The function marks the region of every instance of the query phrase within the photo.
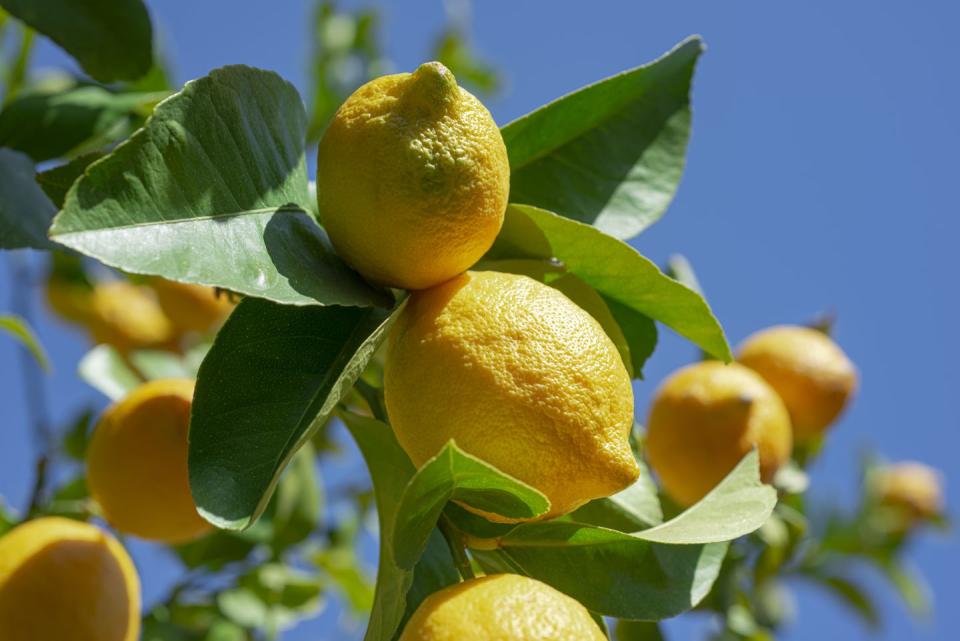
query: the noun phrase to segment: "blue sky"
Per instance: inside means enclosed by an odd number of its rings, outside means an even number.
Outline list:
[[[956,279],[960,274],[957,173],[960,142],[960,87],[953,31],[960,22],[960,5],[949,0],[774,3],[759,0],[589,3],[485,0],[474,7],[473,33],[476,47],[506,74],[506,89],[487,104],[502,124],[557,96],[618,71],[649,61],[692,32],[702,34],[709,48],[698,69],[694,93],[694,131],[685,178],[667,216],[632,243],[658,264],[677,251],[691,259],[714,308],[733,342],[768,324],[805,321],[825,309],[838,313],[837,338],[861,370],[862,388],[852,408],[834,430],[824,455],[813,470],[813,494],[824,501],[848,504],[857,493],[857,460],[866,448],[896,459],[920,459],[943,469],[950,490],[956,490],[960,419],[957,407],[960,303]],[[180,82],[230,62],[277,70],[306,92],[307,0],[270,3],[252,2],[166,0],[150,4]],[[956,535],[930,535],[919,538],[911,557],[929,578],[937,607],[931,622],[916,627],[885,585],[875,584],[888,628],[875,638],[839,606],[808,587],[799,589],[798,620],[783,638],[948,639],[960,626],[960,611],[951,606],[958,595]],[[31,476],[31,450],[12,342],[0,340],[0,385],[5,426],[0,430],[0,495],[22,508]],[[445,21],[441,1],[383,3],[388,53],[402,71],[423,62],[432,39]],[[37,327],[56,364],[50,383],[53,416],[63,418],[85,403],[103,403],[72,371],[85,346],[80,337],[46,316]],[[642,419],[654,383],[696,356],[692,346],[663,331],[660,346],[637,390],[637,412]],[[176,570],[147,545],[133,548],[148,586],[147,599],[158,596]],[[328,638],[339,614],[335,609],[284,637],[292,640]],[[7,309],[11,288],[9,260],[0,262],[0,310]],[[46,43],[36,56],[40,66],[64,63],[63,55]],[[696,638],[697,624],[670,622],[673,639]],[[955,492],[948,497],[956,515],[958,503]]]

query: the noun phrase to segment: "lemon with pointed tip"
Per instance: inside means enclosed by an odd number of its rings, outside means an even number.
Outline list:
[[[593,499],[615,493],[634,482],[640,472],[627,438],[633,426],[633,398],[630,378],[616,348],[597,321],[559,291],[525,276],[492,272],[468,272],[437,287],[413,293],[391,331],[384,371],[384,388],[388,415],[401,445],[418,468],[439,452],[451,438],[464,450],[543,492],[552,504],[548,516],[562,515]]]
[[[187,465],[188,443],[187,437],[194,385],[193,380],[169,379],[147,382],[107,409],[97,425],[87,452],[87,479],[91,494],[99,505],[106,520],[119,531],[146,539],[173,544],[191,540],[209,531],[212,527],[198,515],[190,490]]]
[[[502,224],[509,191],[509,166],[506,149],[497,125],[481,102],[457,84],[453,74],[439,62],[428,62],[413,72],[384,76],[363,85],[346,100],[333,117],[319,145],[316,183],[320,219],[339,255],[370,281],[399,288],[422,289],[441,283],[468,269],[490,248]]]
[[[733,363],[726,365],[717,361],[706,361],[682,368],[666,379],[655,393],[648,420],[645,447],[648,459],[668,494],[681,505],[690,505],[698,501],[722,480],[753,447],[758,449],[762,481],[769,482],[780,467],[790,459],[792,444],[789,417],[785,406],[774,390],[758,375],[746,367]]]
[[[857,384],[856,368],[841,349],[830,337],[819,331],[802,326],[775,326],[756,333],[746,339],[739,348],[737,360],[761,375],[782,398],[791,416],[794,438],[798,443],[807,441],[822,434],[840,415],[855,391]]]
[[[59,517],[43,517],[23,523],[0,537],[0,638],[4,641],[137,641],[140,630],[140,586],[135,567],[123,547],[109,534],[92,525]]]
[[[498,574],[472,579],[443,589],[427,597],[414,613],[405,627],[399,641],[606,641],[606,637],[585,607],[574,599],[535,579],[512,574]]]

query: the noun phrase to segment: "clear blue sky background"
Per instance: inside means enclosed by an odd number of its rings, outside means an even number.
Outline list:
[[[484,0],[474,7],[474,40],[481,53],[506,72],[507,86],[488,106],[502,124],[557,96],[618,71],[649,61],[692,32],[703,34],[708,46],[694,82],[695,127],[685,179],[667,217],[635,241],[635,246],[660,264],[674,251],[688,255],[732,341],[773,323],[805,321],[825,309],[839,313],[838,339],[862,371],[862,389],[851,411],[835,429],[825,454],[813,471],[813,494],[824,501],[850,504],[857,493],[857,457],[867,447],[891,457],[925,460],[946,472],[953,512],[957,515],[957,451],[960,446],[958,292],[960,100],[955,35],[960,19],[960,5],[952,0],[919,2],[814,0],[790,3],[755,0],[647,2],[527,2]],[[309,2],[153,1],[151,7],[180,82],[227,63],[243,63],[276,70],[305,90]],[[874,583],[888,628],[874,638],[838,604],[799,585],[798,620],[784,638],[951,639],[960,627],[957,536],[932,535],[920,538],[911,556],[927,576],[937,597],[933,620],[916,628],[884,584]],[[0,438],[0,494],[22,508],[31,478],[31,450],[12,342],[0,339],[0,406],[4,415]],[[429,43],[444,23],[443,5],[438,1],[383,3],[388,53],[403,71],[424,61]],[[76,379],[72,369],[86,347],[80,337],[48,317],[39,320],[39,334],[55,358],[53,414],[62,419],[84,403],[103,404],[98,395]],[[696,355],[691,346],[665,332],[644,383],[637,385],[637,413],[642,417],[655,382]],[[177,570],[148,545],[133,547],[147,586],[146,599],[158,598]],[[333,631],[342,613],[334,608],[284,637],[293,640],[344,638]],[[0,263],[0,311],[7,308],[11,288],[8,262]],[[696,638],[697,623],[670,622],[674,639]],[[40,65],[62,64],[65,58],[47,43],[37,54]]]

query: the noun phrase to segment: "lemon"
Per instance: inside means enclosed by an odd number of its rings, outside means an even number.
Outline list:
[[[147,287],[117,280],[99,283],[93,289],[91,301],[91,314],[87,324],[94,342],[111,345],[123,353],[143,348],[173,349],[177,338],[174,326],[161,308],[151,290]]]
[[[437,61],[421,65],[416,71],[377,78],[359,88],[338,110],[318,146],[317,190],[320,219],[339,255],[371,281],[395,287],[420,290],[443,282],[466,270],[490,248],[502,224],[509,192],[509,166],[505,145],[494,120],[479,100],[457,85],[453,74]]]
[[[792,447],[789,417],[785,406],[774,390],[758,375],[742,365],[707,361],[682,368],[666,379],[655,394],[649,415],[645,448],[651,466],[657,473],[667,493],[681,505],[691,505],[700,499],[722,480],[753,447],[758,448],[762,480],[770,482],[778,468],[789,460]]]
[[[106,410],[95,429],[87,454],[87,479],[91,494],[100,506],[105,519],[119,531],[146,539],[169,543],[185,542],[207,532],[211,526],[197,514],[189,487],[187,463],[188,442],[187,437],[194,384],[192,380],[170,379],[145,383]]]
[[[944,503],[941,477],[937,470],[919,462],[907,461],[884,466],[872,473],[870,489],[880,504],[896,512],[896,519],[902,522],[908,528],[918,522],[936,517],[943,513]]]
[[[212,288],[194,284],[177,282],[159,278],[150,280],[151,287],[155,291],[160,308],[169,319],[178,333],[183,334],[191,332],[205,334],[219,327],[227,318],[235,306],[226,293],[218,293]]]
[[[794,438],[799,444],[823,433],[841,413],[857,387],[857,373],[855,367],[836,343],[822,332],[799,326],[777,326],[752,334],[739,348],[738,361],[760,374],[781,396],[791,416]]]
[[[525,276],[491,272],[469,272],[434,288],[413,293],[391,331],[385,364],[384,385],[387,411],[399,441],[416,466],[421,466],[452,439],[464,450],[543,492],[552,503],[548,517],[566,513],[594,498],[610,495],[631,484],[640,473],[627,439],[633,423],[633,399],[630,379],[616,348],[597,322],[558,291]]]
[[[537,580],[513,574],[499,574],[469,580],[444,589],[429,596],[417,609],[405,627],[399,641],[606,641],[606,637],[583,605],[568,596]]]
[[[0,538],[0,638],[4,641],[137,641],[140,630],[140,585],[134,566],[123,547],[112,537],[93,525],[58,517],[44,517],[21,524]]]

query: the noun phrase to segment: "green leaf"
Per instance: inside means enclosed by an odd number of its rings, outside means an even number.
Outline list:
[[[169,93],[114,93],[98,86],[79,86],[60,91],[34,91],[22,93],[4,107],[0,115],[0,145],[26,153],[36,162],[74,155],[100,147],[128,134],[137,112],[164,97]]]
[[[91,408],[83,411],[74,419],[66,430],[63,437],[62,444],[63,452],[69,457],[76,461],[85,461],[86,453],[92,434],[91,426],[92,428],[95,413]]]
[[[58,210],[62,208],[67,194],[72,186],[83,174],[86,168],[95,161],[103,157],[106,152],[94,151],[79,156],[62,165],[57,166],[37,174],[36,181]]]
[[[280,482],[268,511],[273,529],[271,545],[276,552],[280,552],[305,540],[317,527],[320,521],[323,498],[319,477],[316,472],[316,454],[312,445],[308,440],[297,453]]]
[[[621,329],[627,344],[632,364],[633,377],[643,379],[642,372],[647,360],[652,356],[658,341],[658,334],[656,325],[652,319],[630,307],[610,298],[604,297],[607,307],[614,319]]]
[[[776,502],[776,492],[760,483],[758,457],[754,450],[709,494],[675,519],[649,529],[628,533],[567,520],[523,523],[498,536],[492,549],[474,550],[482,559],[499,554],[501,564],[545,582],[574,597],[591,610],[605,615],[628,619],[657,620],[677,614],[697,604],[707,593],[718,575],[727,542],[757,529],[769,516]]]
[[[0,329],[17,339],[31,354],[43,370],[48,371],[50,370],[49,360],[46,353],[35,334],[25,320],[17,316],[11,315],[0,315]]]
[[[81,379],[113,401],[119,400],[140,385],[143,381],[126,363],[121,355],[111,346],[103,344],[95,347],[82,357],[78,365],[78,374]]]
[[[856,582],[850,578],[838,575],[819,573],[815,575],[807,575],[819,585],[828,590],[862,619],[871,628],[877,629],[880,624],[879,614],[868,593]]]
[[[305,111],[295,88],[276,74],[241,66],[228,66],[186,84],[183,90],[159,104],[146,125],[111,153],[89,166],[70,190],[50,232],[55,240],[124,271],[207,285],[288,304],[358,305],[389,304],[389,297],[365,283],[334,254],[323,231],[312,217],[304,152]]]
[[[556,100],[505,126],[502,131],[511,162],[511,201],[554,210],[570,218],[593,225],[618,238],[632,238],[658,219],[671,201],[683,171],[691,123],[689,94],[694,67],[704,46],[696,36],[685,41],[653,63],[613,76]]]
[[[330,581],[340,590],[354,614],[367,616],[373,605],[374,591],[372,582],[361,569],[361,562],[353,547],[343,546],[338,546],[333,548],[323,550],[313,555],[311,559],[316,566],[323,571]]]
[[[894,560],[885,562],[878,562],[877,565],[896,590],[914,616],[920,618],[929,617],[932,611],[932,598],[930,588],[919,574],[900,561]]]
[[[0,149],[0,249],[17,249],[21,248],[50,249],[57,247],[47,238],[48,229],[56,211],[51,202],[36,183],[33,163],[26,155],[7,149]]]
[[[240,626],[264,631],[269,638],[275,638],[278,633],[293,626],[298,620],[314,615],[322,609],[323,604],[322,593],[324,588],[317,577],[278,563],[260,565],[239,580],[237,587],[221,592],[217,598],[217,603],[225,616]]]
[[[683,284],[693,291],[703,295],[703,289],[690,262],[682,255],[678,254],[672,256],[668,259],[666,273],[672,278]]]
[[[655,527],[635,533],[637,537],[656,542],[675,544],[696,544],[732,540],[756,530],[770,517],[777,501],[776,489],[759,481],[759,453],[754,449],[712,490],[698,502],[671,520]]]
[[[501,472],[494,467],[461,450],[451,441],[434,457],[422,465],[405,489],[399,506],[392,544],[397,565],[405,569],[412,569],[419,559],[440,515],[448,501],[460,501],[482,511],[513,519],[531,519],[545,514],[550,508],[549,500],[537,490]]]
[[[659,625],[654,622],[622,620],[617,623],[615,630],[615,636],[618,641],[664,641],[664,637]]]
[[[133,80],[145,74],[152,65],[152,31],[148,11],[141,0],[0,0],[0,4],[11,14],[54,41],[76,59],[87,73],[99,81]]]
[[[219,527],[239,530],[250,526],[263,511],[285,466],[333,411],[369,361],[392,321],[387,311],[378,308],[285,306],[249,297],[242,300],[218,334],[199,371],[191,419],[189,454],[189,467],[192,492],[201,515]]]
[[[459,580],[448,552],[436,531],[432,534],[421,560],[413,571],[400,568],[395,560],[392,542],[394,538],[394,526],[404,489],[417,471],[398,443],[391,428],[382,422],[344,411],[340,416],[357,443],[365,459],[372,478],[380,527],[379,560],[375,596],[364,641],[392,641],[397,631],[416,605],[427,595]]]
[[[594,228],[535,207],[511,204],[508,208],[503,228],[486,260],[521,259],[539,259],[556,263],[594,288],[607,300],[613,314],[623,318],[623,308],[663,323],[721,360],[730,361],[732,357],[724,332],[707,304],[699,294],[664,274],[655,265],[627,244]],[[641,338],[639,344],[649,344]]]
[[[139,373],[147,380],[154,380],[176,378],[193,378],[191,371],[181,356],[167,351],[157,350],[139,350],[129,354],[130,361]]]
[[[496,550],[474,550],[473,555],[485,565],[492,561],[500,570],[528,575],[546,583],[578,600],[590,610],[604,615],[630,619],[657,620],[677,615],[693,607],[706,596],[717,577],[727,548],[726,542],[702,546],[655,544],[615,532],[571,523],[553,522],[550,526],[556,536],[550,541],[522,543],[518,540]]]

